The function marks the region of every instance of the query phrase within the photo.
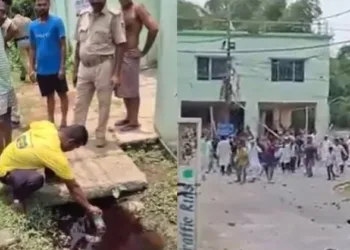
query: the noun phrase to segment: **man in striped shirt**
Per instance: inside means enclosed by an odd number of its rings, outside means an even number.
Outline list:
[[[13,87],[11,83],[11,70],[10,65],[5,49],[5,44],[3,34],[4,33],[0,32],[0,155],[5,147],[11,142],[12,133],[11,120],[11,111],[12,107],[16,105],[16,98],[15,93]],[[6,5],[0,0],[0,26],[2,27],[5,23],[7,19]]]

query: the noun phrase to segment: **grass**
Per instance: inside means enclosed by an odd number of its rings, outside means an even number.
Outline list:
[[[0,229],[7,229],[11,231],[16,239],[20,239],[16,244],[12,245],[9,249],[20,250],[40,250],[38,249],[47,250],[52,250],[61,249],[56,247],[54,243],[54,239],[60,237],[60,233],[57,229],[53,214],[49,211],[38,207],[33,207],[27,216],[20,215],[12,211],[4,202],[0,201]]]
[[[166,151],[158,144],[146,145],[132,147],[130,146],[125,149],[129,155],[147,176],[150,182],[149,187],[146,191],[140,194],[145,207],[141,214],[145,225],[160,232],[167,240],[168,245],[166,250],[171,250],[176,249],[176,227],[177,189],[177,178],[176,163],[168,156]],[[58,229],[54,214],[50,210],[37,207],[33,207],[27,216],[17,215],[0,199],[0,229],[10,229],[20,241],[10,248],[12,250],[63,250],[60,246],[60,240],[64,241],[66,237]]]
[[[160,234],[164,236],[167,241],[167,246],[166,250],[172,250],[177,248],[177,167],[176,163],[167,151],[158,143],[156,144],[146,144],[135,147],[130,146],[126,148],[127,153],[147,176],[149,181],[149,188],[141,195],[141,199],[145,206],[145,208],[141,214],[145,226],[152,229],[157,230]]]

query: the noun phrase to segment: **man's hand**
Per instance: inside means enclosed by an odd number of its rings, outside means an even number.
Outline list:
[[[101,209],[98,207],[92,205],[91,204],[88,208],[87,212],[91,215],[101,215],[103,213]]]
[[[66,76],[66,71],[64,67],[61,67],[59,71],[59,72],[58,76],[60,80],[64,80]]]
[[[111,83],[114,89],[118,87],[121,83],[120,78],[118,75],[113,75],[111,79]]]

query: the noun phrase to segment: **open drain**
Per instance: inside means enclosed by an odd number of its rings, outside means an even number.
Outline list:
[[[114,199],[114,204],[105,208],[101,208],[104,210],[103,219],[104,224],[101,224],[101,218],[97,218],[93,219],[88,216],[83,216],[81,213],[79,218],[77,215],[72,214],[72,209],[68,209],[69,214],[61,217],[59,221],[60,228],[69,236],[64,245],[65,249],[78,250],[97,250],[126,249],[141,250],[145,249],[158,250],[163,250],[165,247],[165,239],[158,233],[156,231],[150,230],[142,224],[141,219],[138,215],[138,211],[142,209],[141,202],[133,201],[119,202],[116,204]],[[114,196],[118,195],[116,192]]]

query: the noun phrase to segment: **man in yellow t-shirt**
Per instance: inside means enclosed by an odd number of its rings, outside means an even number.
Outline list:
[[[64,153],[86,145],[88,138],[88,133],[85,127],[80,125],[73,125],[58,130],[54,124],[48,121],[33,122],[30,126],[30,129],[21,135],[8,145],[0,156],[0,181],[6,185],[10,186],[12,190],[14,206],[23,208],[23,202],[32,194],[43,186],[45,177],[36,170],[46,168],[50,170],[65,183],[73,198],[89,212],[94,213],[101,213],[100,209],[91,205],[77,182],[75,181],[73,172],[69,165],[68,160]]]
[[[246,181],[246,174],[247,168],[249,164],[249,158],[248,151],[245,145],[245,141],[244,140],[240,140],[242,141],[239,141],[236,154],[236,172],[237,178],[236,182],[241,182],[239,183],[244,184]]]

